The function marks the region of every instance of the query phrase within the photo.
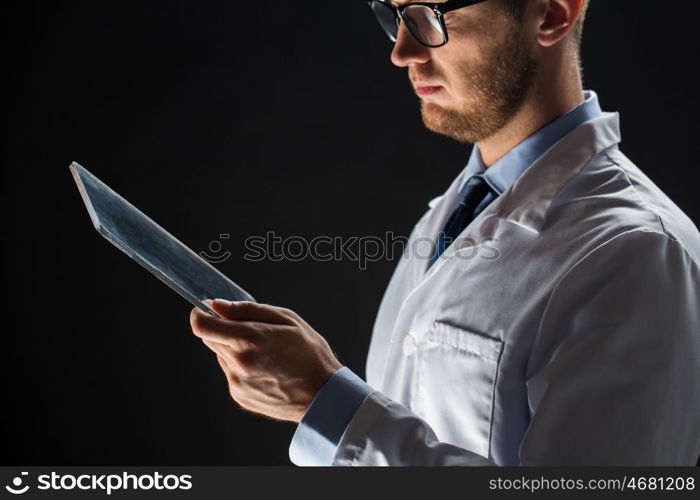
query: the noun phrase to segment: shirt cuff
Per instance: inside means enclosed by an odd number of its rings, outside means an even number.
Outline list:
[[[294,464],[301,466],[331,466],[338,445],[347,426],[357,410],[367,396],[375,391],[347,367],[340,367],[327,381],[315,397],[298,426],[292,439],[289,450],[289,457]]]

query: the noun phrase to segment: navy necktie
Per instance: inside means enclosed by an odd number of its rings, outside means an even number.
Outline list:
[[[459,204],[454,210],[448,219],[441,233],[439,233],[436,245],[436,254],[433,262],[437,261],[442,254],[477,215],[487,207],[497,196],[484,179],[482,175],[477,174],[472,176],[467,182],[462,191],[463,195]]]

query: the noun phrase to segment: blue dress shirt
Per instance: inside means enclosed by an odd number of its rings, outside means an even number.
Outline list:
[[[348,368],[343,366],[335,372],[317,394],[297,428],[290,445],[289,454],[294,463],[331,463],[338,445],[347,426],[364,399],[375,390]],[[523,141],[487,169],[484,164],[478,147],[474,147],[464,173],[463,180],[459,189],[461,193],[471,175],[481,174],[498,196],[511,187],[524,171],[556,143],[583,123],[603,115],[596,93],[592,91],[585,91],[585,101]],[[301,457],[313,457],[312,461]],[[490,203],[492,199],[482,202]]]

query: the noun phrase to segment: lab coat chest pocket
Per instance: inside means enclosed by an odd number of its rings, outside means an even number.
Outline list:
[[[503,345],[502,341],[436,320],[417,351],[419,361],[416,409],[431,426],[440,440],[452,443],[488,458],[496,378]]]

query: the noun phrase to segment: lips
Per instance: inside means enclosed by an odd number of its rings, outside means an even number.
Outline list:
[[[431,95],[437,92],[443,88],[441,86],[417,85],[415,88],[415,92],[420,96],[424,96]]]
[[[433,94],[437,92],[443,88],[442,86],[438,85],[431,84],[430,82],[417,80],[412,80],[415,91],[419,96],[425,96]]]

